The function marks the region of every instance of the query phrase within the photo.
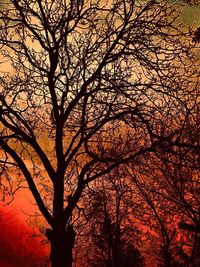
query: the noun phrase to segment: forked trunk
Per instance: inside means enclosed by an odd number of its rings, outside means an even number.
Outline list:
[[[50,255],[51,267],[72,267],[73,258],[72,257],[72,252],[74,244],[75,238],[75,231],[74,231],[72,226],[68,226],[67,230],[62,230],[62,231],[58,229],[57,231],[53,229],[54,230],[48,229],[46,231],[46,235],[50,242],[51,246],[51,251]]]

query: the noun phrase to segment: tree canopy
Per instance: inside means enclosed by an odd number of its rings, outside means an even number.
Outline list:
[[[13,192],[27,183],[41,212],[50,226],[52,231],[48,235],[52,248],[51,258],[52,266],[71,265],[64,258],[66,252],[61,248],[63,243],[70,241],[72,248],[74,240],[68,240],[67,233],[72,230],[71,219],[85,187],[122,164],[130,162],[140,163],[143,158],[157,151],[171,151],[175,153],[177,147],[188,147],[188,149],[199,149],[198,145],[182,135],[185,128],[185,121],[191,114],[197,102],[197,91],[190,85],[189,77],[195,73],[190,53],[191,41],[185,42],[191,35],[176,22],[179,15],[179,6],[165,1],[138,2],[121,0],[112,1],[92,0],[79,1],[65,0],[11,0],[0,12],[0,52],[2,63],[0,82],[0,126],[1,168],[4,181]],[[5,62],[11,67],[10,73],[4,70]],[[12,169],[17,176],[13,180]]]

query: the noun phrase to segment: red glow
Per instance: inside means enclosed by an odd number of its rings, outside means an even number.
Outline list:
[[[2,206],[0,209],[0,266],[3,267],[35,267],[40,265],[38,264],[43,264],[42,266],[48,266],[46,264],[48,256],[48,250],[47,246],[41,243],[41,238],[37,237],[33,237],[33,229],[27,226],[26,222],[25,222],[17,216],[11,208],[7,212]]]

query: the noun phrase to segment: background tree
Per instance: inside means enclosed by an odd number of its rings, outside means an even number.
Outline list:
[[[84,200],[86,216],[90,224],[86,227],[86,242],[88,245],[88,252],[86,248],[88,266],[108,266],[112,267],[129,266],[144,266],[144,259],[139,250],[135,248],[141,243],[138,240],[138,230],[134,222],[134,213],[138,205],[138,203],[134,200],[134,196],[125,173],[122,168],[113,171],[108,175],[107,175],[92,187],[87,194],[87,199]]]
[[[191,150],[186,147],[179,147],[175,150],[171,150],[170,146],[166,148],[159,153],[159,151],[150,157],[146,158],[140,165],[128,164],[127,168],[134,184],[136,186],[152,212],[149,212],[147,208],[144,218],[146,225],[150,226],[153,232],[159,235],[161,242],[160,258],[163,262],[161,266],[181,266],[184,264],[190,266],[198,266],[199,262],[199,173],[199,118],[198,113],[199,107],[199,103],[194,100],[194,106],[192,106],[186,119],[181,131],[179,132],[180,138],[193,140],[193,144],[196,144],[196,149]],[[189,232],[180,231],[179,227]],[[195,87],[198,88],[198,82]]]
[[[180,233],[177,221],[182,218],[176,205],[169,200],[170,199],[164,197],[163,184],[161,187],[158,185],[163,183],[162,178],[163,177],[159,177],[159,172],[157,172],[157,176],[149,177],[151,173],[144,175],[138,174],[136,175],[133,171],[128,171],[136,188],[134,189],[139,191],[138,198],[143,198],[143,215],[139,216],[139,220],[144,227],[148,225],[148,234],[144,234],[149,243],[151,249],[154,256],[157,260],[159,266],[167,267],[168,266],[178,266],[180,258],[177,255],[179,251],[179,247],[182,243],[182,238],[180,237]]]
[[[0,43],[1,47],[0,54],[3,62],[10,66],[11,72],[6,72],[2,63],[0,82],[0,111],[1,133],[0,137],[2,181],[11,194],[20,187],[28,186],[40,210],[50,227],[46,233],[51,245],[51,259],[52,267],[72,266],[72,250],[76,234],[71,224],[71,220],[84,190],[87,185],[122,164],[130,161],[139,162],[146,155],[171,144],[171,148],[186,145],[180,142],[177,131],[182,125],[187,112],[186,100],[190,102],[193,98],[186,79],[189,75],[190,65],[188,60],[186,78],[184,60],[190,55],[189,46],[183,37],[188,35],[181,32],[181,26],[175,23],[178,14],[178,6],[164,2],[148,1],[140,4],[133,1],[117,0],[112,2],[106,1],[92,1],[10,0],[0,12]],[[10,171],[10,166],[14,166],[16,177]]]

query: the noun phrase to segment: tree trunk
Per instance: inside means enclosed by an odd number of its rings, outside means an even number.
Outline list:
[[[74,244],[75,238],[75,232],[72,226],[68,226],[66,230],[63,230],[57,229],[57,232],[54,228],[53,230],[49,229],[46,230],[46,235],[50,242],[51,246],[51,251],[50,255],[51,267],[72,267],[73,258],[72,257],[72,252]]]

